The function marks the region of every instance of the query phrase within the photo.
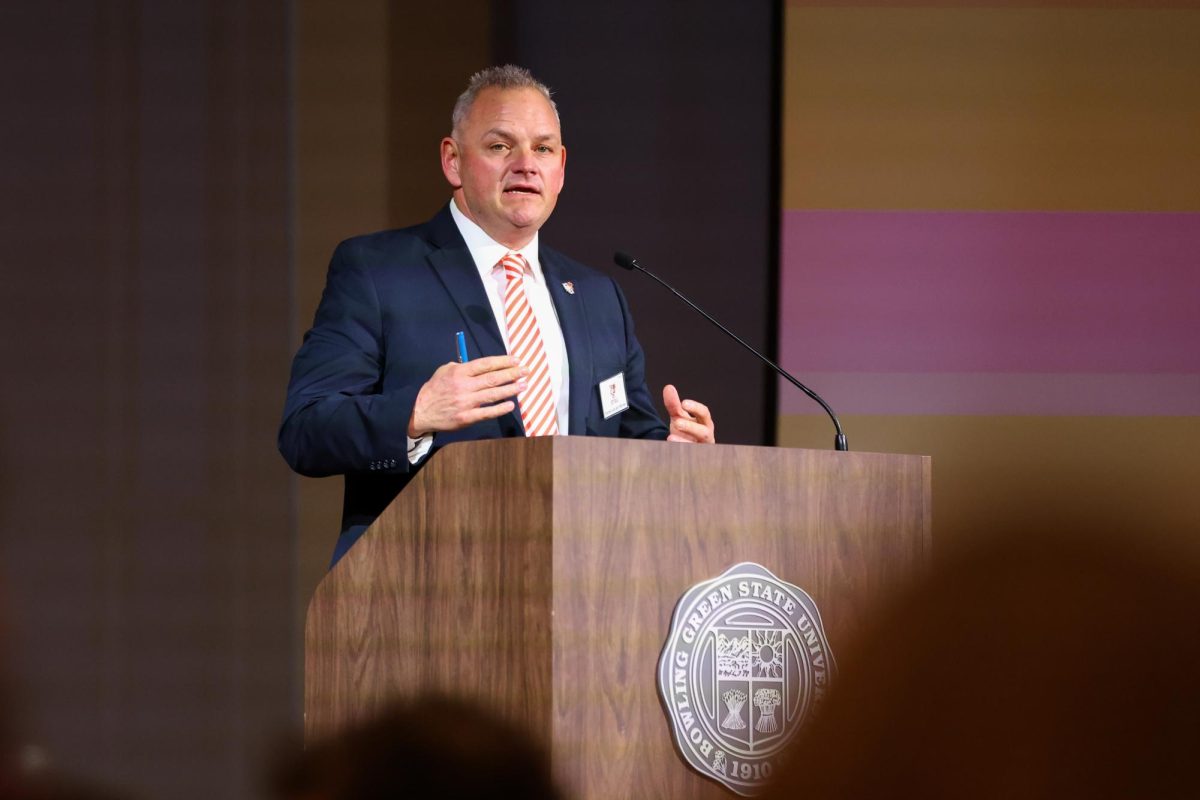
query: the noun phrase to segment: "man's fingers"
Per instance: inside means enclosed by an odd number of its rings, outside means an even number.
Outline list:
[[[672,419],[670,427],[671,433],[680,435],[686,437],[690,441],[702,441],[706,436],[708,429],[703,425],[699,423],[677,417]]]
[[[453,431],[458,428],[463,428],[485,420],[491,420],[509,413],[518,406],[510,400],[494,405],[482,405],[478,408],[465,408],[454,415],[454,424],[449,429]]]
[[[456,430],[482,420],[498,417],[511,412],[515,407],[514,402],[508,402],[526,388],[525,370],[520,367],[517,359],[510,356],[492,356],[465,363],[450,362],[439,367],[419,391],[409,423],[409,435],[414,436],[436,431]]]
[[[491,405],[487,405],[465,411],[460,414],[460,419],[463,427],[485,420],[499,417],[512,412],[517,407],[512,400]]]
[[[698,421],[705,422],[711,421],[711,412],[705,404],[692,400],[682,400],[682,408]]]
[[[498,387],[512,384],[528,374],[524,367],[510,367],[484,373],[472,379],[478,387]]]
[[[515,397],[527,388],[527,382],[523,380],[516,383],[511,383],[497,387],[491,387],[473,393],[470,397],[470,405],[477,406],[495,403],[504,400]]]
[[[705,404],[689,399],[679,402],[678,410],[671,413],[670,428],[668,441],[703,443],[715,443],[715,427],[710,410]],[[667,394],[664,390],[664,401]]]
[[[663,389],[663,402],[669,415],[673,417],[684,415],[683,407],[680,401],[678,392],[672,384],[666,384]]]
[[[462,366],[468,376],[474,377],[495,371],[519,367],[519,361],[511,355],[485,357],[466,362]]]

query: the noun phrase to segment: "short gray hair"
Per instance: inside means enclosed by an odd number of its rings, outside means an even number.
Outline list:
[[[484,90],[489,88],[506,89],[530,88],[539,92],[546,98],[555,114],[556,120],[561,125],[557,107],[552,97],[551,91],[546,85],[535,79],[529,70],[523,67],[508,64],[506,65],[489,67],[472,75],[465,90],[457,99],[452,114],[452,136],[457,134],[478,95]]]

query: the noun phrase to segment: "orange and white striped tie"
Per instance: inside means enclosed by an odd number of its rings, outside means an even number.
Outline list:
[[[508,334],[509,354],[518,358],[529,371],[527,389],[517,397],[526,436],[549,436],[558,434],[557,406],[541,331],[525,292],[524,277],[529,267],[525,259],[518,253],[508,253],[498,264],[504,270],[506,285],[504,296],[505,322]]]

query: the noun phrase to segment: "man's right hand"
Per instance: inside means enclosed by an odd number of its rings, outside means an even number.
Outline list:
[[[465,363],[447,363],[438,368],[427,382],[419,390],[408,426],[408,436],[413,439],[438,431],[456,430],[483,420],[499,417],[515,410],[514,398],[527,387],[527,370],[521,367],[518,360],[511,356],[482,357]]]

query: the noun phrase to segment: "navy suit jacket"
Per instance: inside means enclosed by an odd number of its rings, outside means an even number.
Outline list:
[[[339,244],[332,258],[326,284],[313,324],[294,359],[278,445],[293,470],[311,477],[345,474],[342,534],[335,549],[334,562],[386,507],[417,471],[407,460],[407,428],[418,391],[440,365],[457,360],[455,332],[465,331],[470,358],[507,354],[478,270],[447,206],[426,224],[353,238]],[[540,244],[539,257],[562,330],[569,363],[569,434],[664,439],[669,432],[654,408],[644,380],[644,354],[636,338],[626,300],[614,281]],[[455,431],[435,434],[433,450],[452,442],[524,435],[518,412]],[[601,409],[598,382],[623,371],[630,409],[605,420]],[[565,290],[565,282],[573,283],[574,294]]]

